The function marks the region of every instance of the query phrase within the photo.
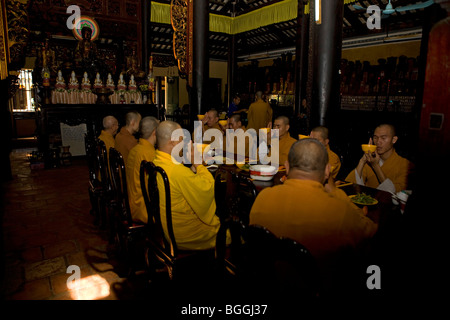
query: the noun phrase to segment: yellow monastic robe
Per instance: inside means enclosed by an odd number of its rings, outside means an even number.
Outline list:
[[[320,263],[326,260],[342,249],[355,249],[365,240],[372,237],[378,228],[376,224],[364,215],[362,211],[353,204],[342,190],[337,189],[331,194],[326,192],[322,184],[316,181],[309,180],[289,179],[282,185],[265,188],[257,196],[250,213],[250,224],[257,224],[265,227],[279,237],[287,237],[304,245]]]
[[[129,202],[132,218],[135,221],[147,223],[148,219],[148,216],[141,188],[140,177],[140,166],[142,161],[145,160],[150,162],[154,160],[156,152],[154,147],[147,139],[140,139],[138,144],[130,150],[126,167],[126,176]]]
[[[106,149],[107,153],[107,157],[106,162],[108,167],[108,171],[110,171],[109,160],[109,149],[115,145],[115,140],[113,136],[109,133],[103,130],[102,129],[101,133],[98,138],[104,142],[105,144]],[[99,179],[101,182],[101,177],[99,173]]]
[[[273,111],[269,104],[260,99],[250,105],[247,117],[248,121],[247,129],[251,128],[255,129],[258,135],[260,128],[266,128],[269,122],[272,122]]]
[[[412,167],[412,163],[408,160],[398,155],[395,150],[394,150],[390,157],[385,161],[381,167],[386,177],[391,180],[394,185],[397,192],[404,190],[408,187],[408,176],[411,171]],[[380,183],[375,173],[369,164],[366,164],[362,171],[362,178],[364,185],[369,187],[376,188],[380,185]],[[346,181],[356,183],[355,170],[352,170],[345,179]]]
[[[331,176],[335,179],[339,171],[341,166],[341,162],[339,156],[330,149],[329,145],[326,146],[326,147],[328,154],[329,159],[329,163],[331,167]]]
[[[109,155],[109,149],[115,145],[115,140],[113,136],[109,133],[104,130],[102,130],[101,133],[98,138],[104,142],[106,147],[107,153],[108,157]]]
[[[119,133],[116,135],[115,140],[115,149],[120,152],[124,160],[125,164],[126,166],[127,164],[127,160],[129,152],[132,148],[138,144],[138,140],[124,127],[122,127]]]
[[[170,183],[172,214],[173,227],[175,238],[179,249],[195,250],[215,248],[216,236],[220,226],[220,221],[216,214],[216,204],[214,194],[214,179],[210,172],[202,165],[197,166],[197,173],[193,173],[190,169],[175,161],[170,155],[157,149],[154,164],[163,168],[167,174]],[[166,207],[164,185],[162,178],[158,175],[157,180],[160,193],[160,202],[161,218],[164,231],[168,238],[165,214]]]

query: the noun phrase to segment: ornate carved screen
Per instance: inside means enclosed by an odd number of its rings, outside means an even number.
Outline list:
[[[171,23],[174,30],[173,37],[173,44],[174,56],[178,63],[178,67],[181,78],[187,78],[189,86],[192,86],[192,60],[193,54],[192,50],[193,28],[193,24],[192,20],[193,14],[193,0],[172,0],[170,8],[171,14]]]

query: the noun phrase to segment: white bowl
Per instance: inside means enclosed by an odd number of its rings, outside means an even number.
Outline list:
[[[267,165],[251,165],[249,169],[250,173],[250,177],[255,180],[264,181],[270,181],[274,176],[277,172],[277,168],[273,166]]]

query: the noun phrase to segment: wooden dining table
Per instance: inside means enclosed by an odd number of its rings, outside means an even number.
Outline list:
[[[367,217],[379,225],[379,230],[384,231],[385,228],[396,224],[401,217],[400,207],[392,202],[392,194],[388,192],[365,186],[352,183],[343,182],[338,188],[344,191],[348,196],[355,195],[359,193],[364,193],[376,199],[378,203],[371,205],[367,205]],[[257,193],[266,188],[278,185],[283,184],[283,179],[286,174],[286,170],[281,170],[276,173],[270,181],[262,181],[250,178],[250,171],[241,169],[236,165],[230,165],[224,164],[218,166],[220,169],[210,171],[214,176],[217,170],[228,172],[230,173],[229,177],[234,176],[246,177],[246,181],[251,181],[255,188]],[[229,180],[227,183],[231,183]]]

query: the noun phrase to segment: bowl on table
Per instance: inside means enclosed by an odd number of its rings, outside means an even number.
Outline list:
[[[250,173],[250,177],[255,180],[264,181],[268,181],[272,180],[274,176],[277,172],[277,168],[273,166],[269,165],[251,165],[249,169]]]
[[[200,143],[196,144],[197,151],[202,153],[203,154],[208,152],[210,148],[210,145],[208,144],[198,144]]]
[[[376,145],[364,144],[362,144],[361,147],[363,151],[363,152],[368,153],[368,152],[372,153],[375,152],[376,148]]]
[[[263,133],[269,134],[271,132],[271,128],[261,128],[258,130],[265,132]]]

